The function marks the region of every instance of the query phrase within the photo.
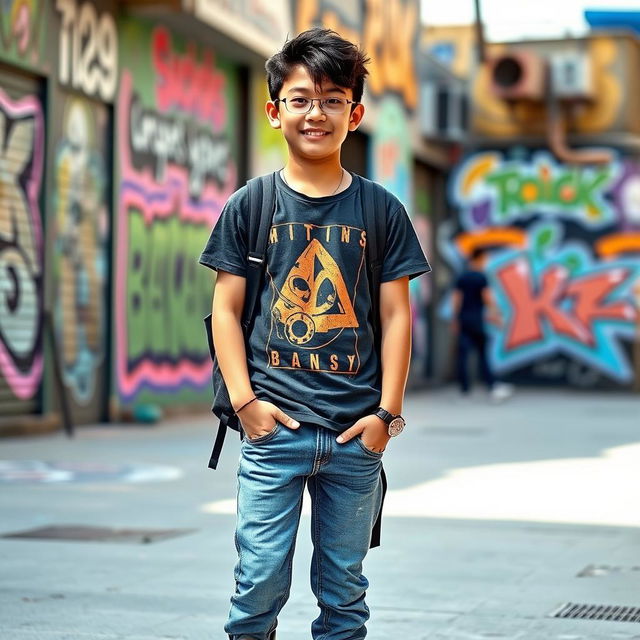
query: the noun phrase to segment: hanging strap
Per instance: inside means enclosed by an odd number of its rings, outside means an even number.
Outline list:
[[[362,178],[364,212],[367,240],[366,244],[367,260],[369,267],[369,275],[372,321],[376,349],[379,355],[381,348],[382,332],[380,318],[380,287],[386,244],[386,191],[376,183]],[[387,490],[387,481],[384,469],[381,465],[380,479],[382,486],[382,497],[380,507],[372,531],[370,549],[381,545],[382,510]]]
[[[275,173],[251,179],[247,183],[247,204],[249,212],[249,225],[245,300],[242,318],[242,329],[246,336],[252,322],[266,266],[266,252],[269,232],[276,206]],[[242,432],[235,414],[231,415],[223,414],[220,419],[218,430],[208,467],[216,470],[228,427],[238,431],[242,438]],[[205,320],[210,351],[214,354],[210,314]]]
[[[376,183],[366,179],[362,178],[365,223],[367,235],[366,249],[367,253],[367,262],[369,266],[369,275],[372,316],[372,322],[376,344],[376,348],[379,352],[381,346],[380,303],[380,286],[386,243],[386,205],[385,190]]]
[[[272,221],[276,203],[275,192],[275,172],[269,175],[251,179],[247,184],[248,192],[249,226],[246,280],[246,291],[242,325],[246,335],[254,316],[266,266],[266,252],[268,241],[268,236]]]

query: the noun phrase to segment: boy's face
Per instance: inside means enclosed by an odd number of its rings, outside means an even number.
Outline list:
[[[313,101],[311,110],[307,113],[291,113],[282,101],[284,98],[290,105],[295,98],[339,98],[352,101],[353,97],[351,89],[338,86],[329,80],[324,81],[321,86],[316,87],[306,68],[301,65],[294,67],[284,83],[278,97],[280,101],[267,103],[266,110],[272,128],[281,128],[291,154],[303,159],[316,160],[331,159],[335,157],[339,160],[341,147],[349,131],[354,131],[359,125],[364,114],[364,108],[361,104],[355,105],[347,104],[343,113],[336,114],[323,112],[318,101]]]

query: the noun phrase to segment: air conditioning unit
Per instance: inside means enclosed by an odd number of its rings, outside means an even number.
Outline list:
[[[567,52],[552,55],[550,61],[551,86],[554,95],[560,100],[590,100],[594,98],[592,70],[588,55],[583,52]]]
[[[525,100],[534,101],[543,101],[545,94],[545,86],[546,64],[544,59],[532,52],[520,49],[505,53],[489,60],[490,87],[493,94],[498,98],[509,101]]]
[[[468,130],[469,103],[466,86],[434,81],[422,83],[419,120],[421,133],[427,137],[445,140],[458,141],[462,139]]]

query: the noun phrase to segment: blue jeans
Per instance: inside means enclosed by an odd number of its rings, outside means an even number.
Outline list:
[[[235,571],[236,588],[231,600],[231,608],[225,630],[233,640],[242,635],[259,640],[266,640],[277,623],[277,617],[289,596],[292,564],[305,484],[310,492],[312,509],[311,532],[314,551],[311,568],[311,586],[321,613],[311,625],[314,640],[360,640],[366,636],[365,624],[370,615],[364,600],[368,582],[362,573],[362,563],[369,547],[372,528],[380,507],[382,492],[380,475],[382,454],[368,450],[358,436],[343,445],[336,442],[337,432],[306,423],[295,431],[278,423],[272,432],[253,440],[243,439],[238,474],[238,507],[236,537],[238,560]]]

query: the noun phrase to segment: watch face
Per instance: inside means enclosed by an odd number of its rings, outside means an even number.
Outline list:
[[[403,431],[405,423],[404,419],[398,416],[391,421],[388,426],[388,433],[391,437],[399,435]]]

